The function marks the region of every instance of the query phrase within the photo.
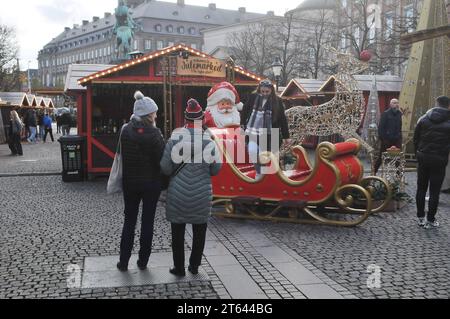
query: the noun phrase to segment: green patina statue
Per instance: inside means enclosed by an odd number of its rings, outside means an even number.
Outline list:
[[[117,59],[127,59],[127,54],[131,51],[132,47],[132,41],[134,37],[134,33],[136,30],[140,30],[140,26],[134,21],[132,17],[129,9],[127,5],[126,0],[118,0],[118,6],[115,10],[116,23],[113,30],[113,33],[116,37],[116,41]]]

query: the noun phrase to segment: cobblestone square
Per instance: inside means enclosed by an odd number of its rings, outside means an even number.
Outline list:
[[[246,221],[212,218],[209,227],[203,267],[208,279],[141,286],[108,288],[70,288],[75,270],[83,274],[86,258],[118,256],[123,216],[123,203],[121,195],[107,196],[105,178],[83,183],[63,183],[56,167],[59,154],[55,143],[41,146],[40,152],[53,155],[43,156],[38,166],[43,168],[35,171],[32,164],[24,168],[23,163],[7,156],[6,145],[0,145],[0,171],[8,170],[8,176],[0,177],[0,298],[182,298],[187,299],[218,298],[293,299],[316,298],[335,298],[340,299],[371,298],[449,298],[450,266],[450,196],[442,194],[438,218],[442,225],[439,229],[425,230],[416,225],[415,204],[408,204],[399,212],[376,214],[359,227],[349,228]],[[164,202],[160,202],[157,212],[153,250],[155,254],[170,254],[170,226],[164,215]],[[373,271],[371,267],[380,267],[380,288],[368,288],[367,282]],[[414,195],[415,173],[407,173],[407,193]],[[33,154],[35,145],[24,145],[25,153]],[[186,248],[190,248],[190,228]],[[135,247],[139,247],[137,234]],[[46,171],[52,174],[42,176]]]

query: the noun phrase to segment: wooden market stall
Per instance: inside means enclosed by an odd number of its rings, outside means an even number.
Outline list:
[[[8,137],[9,131],[10,121],[10,111],[14,110],[18,111],[19,115],[23,116],[21,109],[24,107],[30,107],[31,104],[28,98],[26,93],[20,92],[0,92],[0,101],[1,99],[0,106],[1,120],[0,129],[4,132],[4,136],[0,142],[5,142]]]
[[[75,94],[77,98],[77,104],[78,134],[85,137],[87,141],[87,176],[109,173],[113,160],[121,126],[129,120],[133,110],[135,90],[139,90],[153,99],[159,107],[157,124],[167,139],[175,128],[180,127],[184,124],[184,109],[189,98],[196,98],[205,109],[208,92],[212,86],[223,81],[228,81],[234,84],[243,100],[254,90],[262,78],[229,62],[216,59],[202,52],[183,45],[175,45],[128,61],[122,64],[107,68],[80,79],[78,84],[87,90],[68,90],[70,94]]]

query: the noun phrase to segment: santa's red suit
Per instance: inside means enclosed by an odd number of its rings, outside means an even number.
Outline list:
[[[236,127],[240,126],[240,112],[242,109],[243,105],[240,101],[239,94],[233,85],[227,82],[222,82],[213,87],[208,94],[207,104],[208,106],[206,111],[203,125],[209,128],[217,128]],[[229,100],[232,105],[232,109],[227,112],[220,111],[218,108],[218,103],[223,100]]]

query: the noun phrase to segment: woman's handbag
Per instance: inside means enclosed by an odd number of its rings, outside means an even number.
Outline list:
[[[109,195],[117,193],[123,192],[123,164],[121,150],[121,139],[123,128],[122,129],[119,138],[117,149],[107,185],[107,192]]]

